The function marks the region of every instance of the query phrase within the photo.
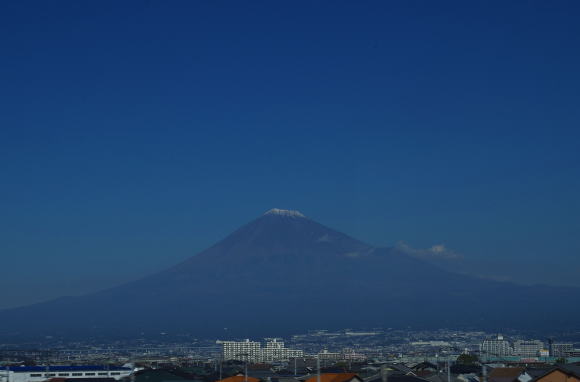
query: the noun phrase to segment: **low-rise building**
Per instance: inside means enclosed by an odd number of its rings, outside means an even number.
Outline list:
[[[488,382],[528,382],[531,378],[528,374],[527,376],[525,369],[520,367],[498,367],[491,370],[488,377]]]
[[[318,353],[317,357],[321,360],[338,360],[342,359],[342,354],[338,352],[330,352],[326,349],[324,349]]]
[[[129,376],[132,372],[132,369],[124,367],[104,366],[94,366],[88,365],[86,366],[34,366],[0,367],[0,382],[40,382],[55,378],[66,379],[95,379],[112,378],[116,380]]]
[[[320,376],[316,375],[309,378],[304,382],[364,382],[357,374],[353,373],[322,373]]]
[[[553,343],[551,344],[550,345],[550,355],[554,357],[562,357],[566,356],[566,353],[572,351],[573,349],[573,344],[569,343]]]
[[[559,366],[552,369],[543,374],[538,377],[533,379],[532,382],[580,382],[580,366]]]
[[[238,375],[230,377],[217,381],[218,382],[260,382],[260,379],[248,376],[242,375]]]

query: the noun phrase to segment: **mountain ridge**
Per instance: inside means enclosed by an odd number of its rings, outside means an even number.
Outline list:
[[[218,336],[226,326],[231,334],[248,335],[275,335],[290,334],[314,328],[375,327],[385,326],[442,327],[475,327],[491,329],[519,326],[549,326],[577,327],[574,316],[580,313],[580,308],[566,301],[580,301],[580,288],[526,287],[456,274],[440,269],[425,261],[402,253],[392,248],[377,248],[314,221],[297,212],[271,210],[239,228],[212,246],[170,268],[123,285],[86,295],[55,300],[0,312],[0,333],[28,331],[45,334],[77,335],[106,333],[113,334],[176,330],[207,336]],[[557,317],[532,313],[539,303],[562,313]]]

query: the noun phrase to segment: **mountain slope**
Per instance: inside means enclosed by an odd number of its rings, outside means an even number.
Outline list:
[[[447,272],[421,260],[407,256],[393,249],[378,249],[315,222],[296,212],[274,209],[239,229],[215,245],[170,269],[125,285],[85,296],[68,298],[0,312],[0,329],[5,333],[33,333],[75,335],[97,334],[116,335],[145,332],[190,332],[201,336],[218,337],[224,334],[225,327],[231,335],[281,335],[317,328],[398,326],[433,327],[475,327],[492,329],[510,327],[578,327],[580,291],[573,288],[526,287],[468,277]],[[559,314],[543,314],[543,310]]]

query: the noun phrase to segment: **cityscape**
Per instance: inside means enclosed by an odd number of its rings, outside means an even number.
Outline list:
[[[240,376],[267,381],[303,381],[318,374],[341,373],[354,374],[364,381],[380,378],[386,370],[406,382],[437,381],[502,381],[503,374],[515,372],[514,381],[527,382],[556,369],[566,370],[576,379],[580,363],[579,332],[562,334],[555,338],[533,339],[511,330],[508,335],[478,331],[436,330],[432,331],[416,331],[389,329],[357,330],[345,329],[339,331],[315,330],[285,338],[244,339],[236,340],[182,340],[178,342],[163,335],[158,338],[108,342],[71,342],[49,338],[37,344],[3,344],[0,350],[3,382],[16,382],[73,379],[101,382],[108,378],[146,381],[150,379],[212,381],[219,376],[219,380]]]

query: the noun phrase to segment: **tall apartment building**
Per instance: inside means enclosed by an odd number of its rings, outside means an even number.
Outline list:
[[[261,346],[260,342],[252,341],[248,339],[242,341],[218,341],[216,342],[222,345],[222,355],[224,361],[231,360],[236,360],[252,362],[257,362],[256,360],[261,357]]]
[[[277,338],[273,338],[267,340],[265,348],[262,349],[262,360],[265,362],[288,360],[291,358],[295,358],[302,357],[304,354],[302,350],[297,350],[286,348],[284,342]]]
[[[489,339],[485,339],[480,346],[480,350],[482,357],[491,356],[502,357],[509,356],[514,352],[509,342],[499,333],[496,337]]]
[[[569,343],[552,343],[550,346],[550,355],[554,357],[566,357],[569,353],[573,351],[573,344]]]
[[[265,347],[262,347],[260,342],[252,341],[248,339],[244,341],[218,341],[222,346],[222,350],[223,360],[237,360],[251,362],[262,362],[283,361],[298,357],[302,357],[304,354],[302,350],[297,350],[286,348],[284,342],[277,338],[273,338],[266,341]]]
[[[518,340],[514,342],[514,355],[522,357],[529,358],[538,357],[541,351],[545,348],[545,344],[541,341],[537,340]]]

